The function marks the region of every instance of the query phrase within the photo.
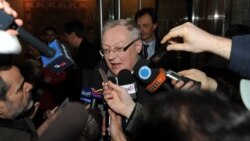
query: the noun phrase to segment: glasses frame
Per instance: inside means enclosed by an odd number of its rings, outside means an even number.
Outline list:
[[[122,48],[124,53],[125,52],[126,52],[129,47],[134,43],[140,39],[141,38],[138,38],[134,40],[129,43],[129,44]],[[104,53],[102,48],[100,51],[99,49],[99,53],[102,55],[100,56],[104,56]],[[109,54],[111,51],[113,50],[109,50]]]

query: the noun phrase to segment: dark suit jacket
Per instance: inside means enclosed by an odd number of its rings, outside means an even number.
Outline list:
[[[232,38],[232,46],[230,60],[229,65],[229,69],[230,69],[235,72],[239,74],[244,77],[250,78],[250,58],[249,54],[250,50],[249,43],[250,45],[250,35],[245,35],[241,36],[236,36]]]
[[[95,45],[90,43],[85,40],[83,40],[79,47],[77,51],[73,56],[74,62],[75,60],[76,68],[73,70],[69,70],[67,74],[68,74],[66,87],[69,87],[67,88],[67,92],[72,100],[79,100],[81,91],[83,85],[86,87],[90,86],[89,85],[89,81],[92,77],[93,70],[94,68],[98,63],[101,57],[99,53],[99,49]]]
[[[38,139],[38,138],[35,127],[30,119],[14,120],[8,119],[4,119],[0,118],[0,141],[37,141]]]

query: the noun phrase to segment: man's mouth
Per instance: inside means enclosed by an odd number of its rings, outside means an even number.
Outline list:
[[[121,63],[111,63],[112,69],[118,69],[121,65]]]

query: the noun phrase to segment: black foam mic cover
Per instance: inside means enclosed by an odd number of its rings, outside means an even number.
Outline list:
[[[120,86],[126,89],[126,90],[130,96],[134,99],[136,99],[136,95],[137,89],[136,82],[133,75],[130,73],[132,72],[127,69],[124,69],[122,70],[118,73],[118,82],[119,86]]]
[[[159,72],[159,70],[155,68],[153,69],[152,69],[148,67],[147,67],[150,63],[150,62],[146,60],[140,59],[136,64],[134,68],[134,75],[142,82],[146,84],[148,84],[152,82],[157,76]],[[144,79],[145,78],[141,77],[145,75],[149,76],[148,77]]]
[[[110,76],[109,75],[108,80],[115,84],[117,84],[117,82],[115,78],[115,77]]]
[[[120,85],[124,85],[135,82],[134,78],[131,73],[128,69],[125,69],[121,70],[118,74],[118,84]]]
[[[133,66],[133,70],[134,72],[138,72],[141,67],[145,65],[147,66],[151,64],[151,62],[145,59],[140,58],[136,63],[134,67]]]

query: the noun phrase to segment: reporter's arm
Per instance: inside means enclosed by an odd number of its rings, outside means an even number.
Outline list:
[[[197,69],[188,69],[190,70],[185,70],[178,72],[181,75],[194,80],[201,82],[201,89],[204,90],[212,91],[212,92],[216,91],[217,87],[217,83],[214,79],[209,77],[203,72]],[[175,87],[175,89],[187,90],[194,89],[195,85],[191,81],[185,84],[184,83],[183,81],[172,81],[172,83]]]
[[[125,129],[128,133],[132,134],[135,133],[136,128],[137,130],[137,125],[138,121],[137,120],[139,119],[137,119],[140,114],[143,110],[143,105],[139,103],[136,103],[136,105],[133,110],[129,118],[128,119],[128,120],[126,124]]]
[[[126,137],[123,131],[122,125],[121,116],[115,113],[111,110],[109,109],[108,111],[111,119],[110,123],[110,127],[111,139],[113,141],[127,141]]]
[[[245,35],[241,36],[237,36],[233,37],[232,42],[232,49],[230,57],[229,69],[230,69],[235,72],[239,74],[244,77],[250,78],[250,42],[250,35]]]
[[[164,37],[161,42],[162,43],[168,42],[171,44],[167,46],[167,50],[179,50],[191,52],[196,53],[205,52],[210,52],[218,55],[223,57],[227,59],[229,59],[231,50],[232,42],[230,39],[225,38],[213,35],[199,28],[191,23],[185,23],[170,30],[170,32],[166,35]],[[178,43],[173,40],[173,39],[177,37],[182,37],[184,42],[182,43]]]

